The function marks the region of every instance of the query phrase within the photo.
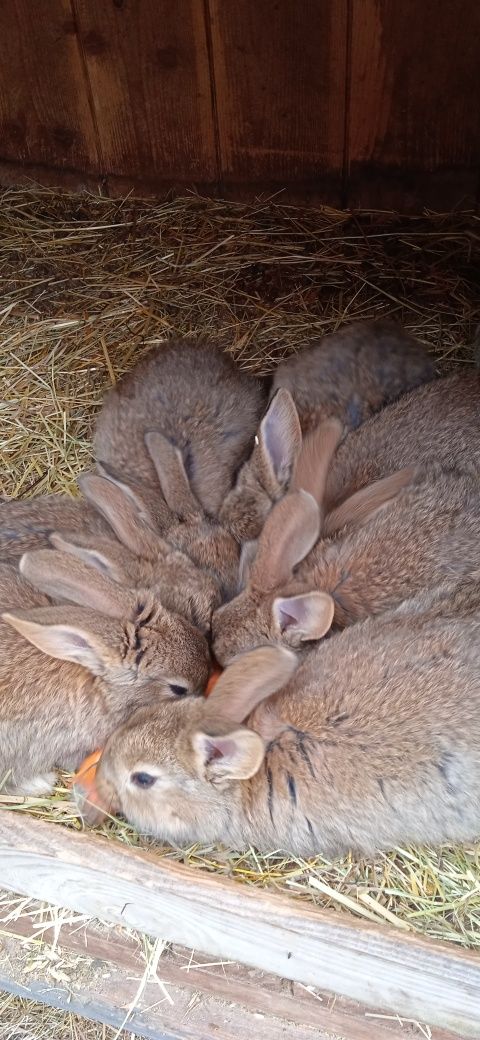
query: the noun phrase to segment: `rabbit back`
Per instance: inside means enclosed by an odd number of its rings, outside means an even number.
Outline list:
[[[257,425],[265,403],[266,390],[260,381],[237,368],[229,356],[211,344],[174,340],[146,356],[106,397],[97,420],[94,443],[96,457],[127,479],[156,487],[156,472],[145,446],[144,439],[146,433],[157,430],[180,450],[191,486],[205,510],[215,515],[232,483],[237,469],[249,453]]]

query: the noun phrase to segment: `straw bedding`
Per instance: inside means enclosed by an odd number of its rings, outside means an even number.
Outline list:
[[[434,350],[440,370],[473,362],[471,344],[480,316],[480,222],[473,214],[400,217],[390,213],[347,214],[329,210],[303,210],[264,200],[248,207],[191,197],[158,203],[71,196],[34,188],[4,191],[0,207],[0,344],[2,368],[0,494],[21,496],[56,491],[75,493],[75,477],[89,462],[91,425],[103,391],[148,350],[171,333],[210,333],[246,368],[266,372],[281,358],[348,320],[392,314]],[[384,921],[469,947],[480,946],[480,845],[460,848],[396,850],[371,861],[295,861],[276,854],[264,858],[217,848],[155,851],[246,884],[264,886],[376,921]],[[78,828],[62,779],[55,795],[50,800],[1,798],[3,806]],[[148,845],[120,821],[104,829],[111,840]]]

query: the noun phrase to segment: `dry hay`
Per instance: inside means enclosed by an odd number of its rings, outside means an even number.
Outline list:
[[[100,1024],[63,1010],[5,993],[0,995],[1,1040],[135,1040],[135,1034],[126,1029],[119,1033],[117,1029]]]
[[[174,331],[189,334],[207,331],[228,348],[243,367],[266,372],[278,359],[348,320],[391,314],[432,347],[443,370],[453,362],[472,364],[471,342],[480,316],[480,224],[474,214],[401,217],[391,213],[347,214],[329,210],[303,210],[263,200],[251,207],[201,199],[195,196],[158,203],[71,196],[34,188],[5,191],[0,209],[0,267],[2,278],[0,333],[3,379],[1,401],[2,492],[11,495],[73,490],[76,476],[90,461],[90,428],[102,392],[145,351]],[[266,886],[315,903],[417,931],[469,947],[480,946],[480,845],[461,848],[398,850],[370,861],[296,861],[276,853],[266,857],[217,849],[155,850],[165,855],[250,885]],[[57,823],[79,827],[62,785],[51,800],[2,800],[14,811],[27,811]],[[111,839],[151,846],[119,820],[104,830]]]

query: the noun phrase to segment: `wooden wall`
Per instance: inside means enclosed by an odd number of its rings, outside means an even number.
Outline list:
[[[98,186],[114,194],[131,188],[160,195],[166,188],[191,186],[235,197],[287,189],[286,197],[326,202],[334,205],[413,208],[424,204],[444,208],[471,203],[477,198],[480,161],[480,0],[0,0],[0,182],[16,183],[22,174],[49,183]]]

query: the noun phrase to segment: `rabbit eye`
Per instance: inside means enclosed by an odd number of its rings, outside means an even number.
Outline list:
[[[156,783],[157,777],[151,775],[145,772],[136,772],[131,774],[131,782],[137,786],[143,789],[147,789],[151,787]]]
[[[188,695],[188,690],[185,686],[174,684],[169,684],[171,692],[176,696],[181,697]]]

